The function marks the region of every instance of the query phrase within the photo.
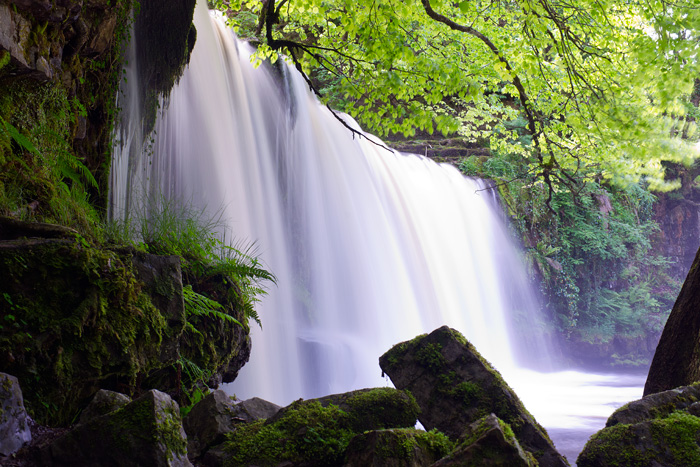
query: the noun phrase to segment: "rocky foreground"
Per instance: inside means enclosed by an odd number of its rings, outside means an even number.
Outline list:
[[[380,358],[380,366],[399,389],[385,388],[366,389],[309,400],[301,399],[284,408],[257,398],[237,402],[219,390],[209,393],[183,416],[179,406],[169,395],[153,388],[133,400],[124,394],[106,390],[99,391],[71,428],[33,442],[17,378],[0,374],[0,464],[16,466],[63,466],[74,465],[125,466],[424,466],[567,466],[567,460],[557,452],[546,432],[525,409],[515,393],[459,332],[444,326],[429,334],[398,344]],[[577,461],[580,467],[631,466],[700,466],[700,383],[648,396],[624,406],[611,416],[605,428],[591,438]],[[414,429],[417,420],[429,431]]]

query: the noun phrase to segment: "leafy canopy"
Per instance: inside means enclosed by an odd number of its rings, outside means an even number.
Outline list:
[[[551,190],[554,183],[575,187],[583,178],[580,167],[595,168],[603,178],[622,185],[642,180],[654,188],[673,188],[673,183],[664,182],[662,161],[691,162],[697,155],[694,118],[686,116],[689,96],[698,73],[700,6],[696,0],[575,0],[455,0],[215,0],[214,7],[229,11],[229,18],[243,36],[256,36],[261,43],[258,58],[276,58],[279,51],[313,82],[323,84],[326,103],[358,118],[365,127],[378,134],[429,132],[456,133],[470,140],[488,139],[492,150],[520,153],[530,160]],[[504,124],[520,116],[527,120],[528,145]]]

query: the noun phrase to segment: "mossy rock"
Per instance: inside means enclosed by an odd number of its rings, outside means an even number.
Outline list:
[[[426,429],[437,429],[455,440],[461,436],[468,425],[492,413],[510,426],[523,449],[530,451],[542,466],[564,466],[569,464],[556,450],[546,432],[525,408],[515,393],[505,382],[501,376],[458,331],[444,326],[427,335],[421,335],[412,340],[398,344],[380,357],[380,366],[397,388],[408,390],[416,399],[421,409],[419,419]]]
[[[177,257],[162,257],[93,247],[80,237],[72,239],[22,239],[0,242],[0,369],[16,375],[22,385],[28,410],[34,419],[44,424],[69,424],[100,387],[133,395],[138,389],[140,380],[154,369],[173,365],[177,358],[177,341],[184,327],[185,319],[181,295],[176,295],[165,301],[169,306],[157,306],[153,303],[161,299],[153,290],[155,286],[139,278],[137,263],[151,259],[150,267],[158,271],[157,276],[175,281],[172,287],[181,289],[179,263]]]
[[[77,426],[51,443],[42,453],[42,465],[85,465],[116,466],[192,466],[187,457],[187,439],[181,423],[178,405],[166,394],[155,390],[151,390],[139,398],[114,412],[100,416]]]
[[[379,430],[365,432],[354,437],[348,447],[344,467],[404,467],[426,465],[431,465],[448,454],[452,449],[454,445],[444,434],[434,431],[427,432],[411,428]]]
[[[594,435],[587,443],[576,462],[579,467],[683,467],[700,465],[700,418],[681,411],[676,411],[665,417],[632,424],[619,424],[605,428]]]
[[[391,388],[377,388],[349,392],[306,401],[299,400],[280,410],[271,418],[241,425],[232,433],[224,444],[214,449],[223,465],[250,465],[267,466],[288,462],[293,465],[322,466],[342,465],[350,439],[367,430],[375,430],[387,428],[406,428],[415,426],[418,407],[415,401],[408,393]]]

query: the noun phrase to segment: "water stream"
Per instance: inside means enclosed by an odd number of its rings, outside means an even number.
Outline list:
[[[123,127],[114,159],[111,211],[116,217],[139,208],[136,201],[155,193],[186,201],[199,209],[220,215],[239,240],[254,241],[262,259],[279,280],[258,307],[264,329],[252,328],[253,356],[227,391],[243,398],[258,396],[280,404],[364,387],[387,386],[376,360],[393,345],[446,324],[462,332],[504,375],[542,424],[552,429],[586,428],[575,436],[579,446],[595,429],[583,422],[586,417],[606,418],[614,406],[635,398],[637,382],[606,392],[614,378],[573,372],[541,373],[524,367],[547,366],[550,349],[539,330],[539,313],[512,241],[491,191],[483,182],[463,177],[456,169],[418,156],[387,151],[375,137],[354,135],[311,95],[300,75],[284,66],[255,68],[250,64],[251,47],[236,40],[220,21],[212,20],[203,1],[194,13],[198,37],[188,70],[163,106],[152,142],[144,145],[133,130]],[[580,414],[572,411],[572,395],[578,407],[589,405]],[[342,116],[348,124],[360,130],[349,117]],[[572,433],[562,432],[561,442]]]

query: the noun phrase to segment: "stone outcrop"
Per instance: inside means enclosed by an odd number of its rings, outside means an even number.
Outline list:
[[[432,467],[485,466],[533,467],[538,465],[532,454],[523,450],[515,437],[511,428],[494,415],[490,414],[470,425],[460,440],[456,449],[448,456],[435,463]]]
[[[564,466],[569,464],[556,450],[544,430],[527,411],[517,396],[490,365],[459,332],[444,326],[427,335],[419,336],[411,341],[398,344],[380,358],[380,366],[397,388],[408,390],[416,399],[421,410],[419,420],[427,430],[435,428],[456,440],[462,435],[469,425],[483,417],[492,413],[509,425],[522,448],[531,452],[542,466]]]
[[[206,448],[224,441],[224,435],[234,430],[236,423],[236,407],[232,399],[221,390],[216,390],[206,396],[194,406],[183,420],[183,426],[188,437],[188,452],[190,457],[194,458],[199,457]]]
[[[442,458],[451,451],[452,444],[447,437],[439,433],[422,431],[414,429],[389,429],[369,431],[355,436],[348,445],[344,467],[413,467],[434,465],[437,460]]]
[[[9,456],[18,450],[32,439],[27,415],[24,406],[22,394],[17,378],[0,372],[0,456]]]
[[[82,412],[80,416],[79,423],[86,423],[93,419],[113,412],[127,405],[132,401],[131,398],[123,394],[117,392],[101,389],[95,395],[87,407]]]
[[[27,405],[34,417],[41,423],[65,424],[102,388],[131,393],[137,388],[139,378],[155,369],[173,365],[177,358],[178,340],[183,331],[186,319],[182,300],[179,258],[141,254],[134,251],[120,252],[92,247],[79,239],[37,239],[0,240],[0,315],[11,317],[12,324],[0,330],[0,369],[15,374],[22,384]],[[138,270],[152,270],[153,275],[141,277]]]
[[[139,398],[114,412],[94,418],[77,426],[54,441],[42,454],[42,465],[65,466],[83,465],[118,466],[192,466],[187,457],[187,439],[181,424],[178,405],[166,394],[155,390],[151,390]]]
[[[273,417],[282,407],[260,398],[255,397],[236,403],[233,412],[234,418],[244,422],[248,423],[263,419],[267,419]]]
[[[644,395],[655,393],[690,384],[700,380],[700,250],[698,250],[695,259],[667,321],[655,353],[644,389]]]
[[[606,427],[591,437],[578,458],[577,463],[578,467],[626,467],[639,466],[682,467],[700,464],[700,383],[691,386],[678,388],[650,395],[626,405],[614,412],[606,423]]]

